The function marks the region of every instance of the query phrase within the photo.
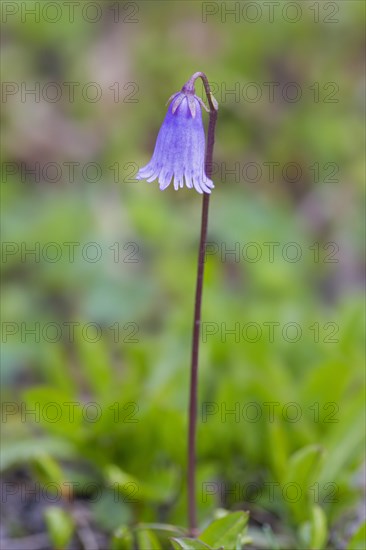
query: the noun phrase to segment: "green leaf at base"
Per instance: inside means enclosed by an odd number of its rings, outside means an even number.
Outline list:
[[[242,511],[231,513],[219,519],[214,521],[201,533],[200,540],[206,544],[215,548],[223,547],[228,550],[231,550],[237,547],[238,538],[245,534],[245,532],[249,517],[247,513]]]
[[[172,538],[171,541],[175,550],[213,550],[211,546],[209,546],[198,539],[188,538]]]

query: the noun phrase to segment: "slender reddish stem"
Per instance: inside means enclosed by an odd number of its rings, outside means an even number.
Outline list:
[[[202,206],[201,229],[198,258],[198,264],[196,284],[192,346],[190,390],[189,415],[188,446],[188,509],[189,531],[192,536],[197,535],[196,486],[196,437],[197,415],[198,370],[202,297],[206,244],[210,195],[204,192]],[[213,156],[213,151],[215,136],[215,128],[217,117],[217,108],[213,102],[207,78],[203,73],[195,73],[189,82],[193,83],[195,79],[199,77],[203,80],[207,97],[210,107],[210,115],[208,128],[206,154],[205,161],[205,169],[207,177],[211,178],[212,174]]]

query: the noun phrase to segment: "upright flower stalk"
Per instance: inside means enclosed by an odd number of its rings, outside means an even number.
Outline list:
[[[136,175],[136,179],[151,182],[157,180],[162,191],[169,187],[172,182],[176,191],[185,186],[190,189],[194,188],[198,193],[203,194],[200,242],[199,247],[193,327],[190,388],[188,442],[188,466],[187,479],[189,532],[194,537],[197,533],[197,520],[195,495],[196,485],[195,480],[198,368],[201,317],[201,309],[209,204],[210,193],[214,186],[212,180],[213,152],[218,105],[212,94],[206,75],[201,72],[195,72],[181,90],[169,98],[170,105],[158,135],[152,157],[148,164],[141,168]],[[202,79],[209,105],[209,109],[195,93],[195,82],[198,78]],[[202,119],[201,106],[210,112],[206,144]]]
[[[196,500],[195,496],[196,488],[196,438],[197,408],[198,370],[202,296],[206,245],[210,194],[203,194],[201,224],[201,230],[199,247],[196,286],[192,343],[191,369],[190,390],[189,415],[188,442],[188,474],[187,478],[188,486],[188,509],[189,531],[192,536],[196,536],[197,524]],[[210,109],[205,160],[205,172],[207,177],[211,180],[213,165],[213,152],[215,137],[215,130],[218,106],[216,100],[213,98],[207,78],[204,73],[196,72],[187,84],[194,86],[195,80],[200,77],[202,79]]]

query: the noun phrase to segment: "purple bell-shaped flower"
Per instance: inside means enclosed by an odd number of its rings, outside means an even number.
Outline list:
[[[202,119],[201,105],[206,108],[201,98],[195,96],[193,87],[185,85],[180,92],[173,95],[169,100],[171,102],[167,113],[158,135],[153,155],[149,163],[138,171],[135,179],[151,182],[158,179],[160,190],[166,189],[173,180],[175,190],[185,187],[194,188],[199,193],[210,193],[214,186],[213,182],[205,174],[205,134]]]

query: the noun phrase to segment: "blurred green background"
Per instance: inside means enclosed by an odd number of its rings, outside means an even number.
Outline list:
[[[197,70],[206,72],[220,106],[215,149],[215,188],[211,200],[203,308],[205,337],[200,354],[200,409],[198,433],[197,497],[200,525],[205,525],[218,508],[250,511],[248,548],[363,548],[358,530],[362,521],[364,404],[362,203],[364,199],[364,3],[351,0],[332,2],[75,2],[72,18],[67,3],[2,2],[2,285],[2,394],[3,548],[27,548],[36,535],[39,548],[110,548],[116,528],[149,522],[186,526],[185,468],[190,349],[201,199],[192,189],[159,191],[157,183],[135,182],[134,175],[149,159],[166,110],[165,103]],[[92,536],[89,546],[83,540],[83,528]],[[31,6],[39,11],[37,17],[23,11]],[[154,548],[151,543],[139,540],[139,548]],[[201,85],[195,91],[205,99]]]

